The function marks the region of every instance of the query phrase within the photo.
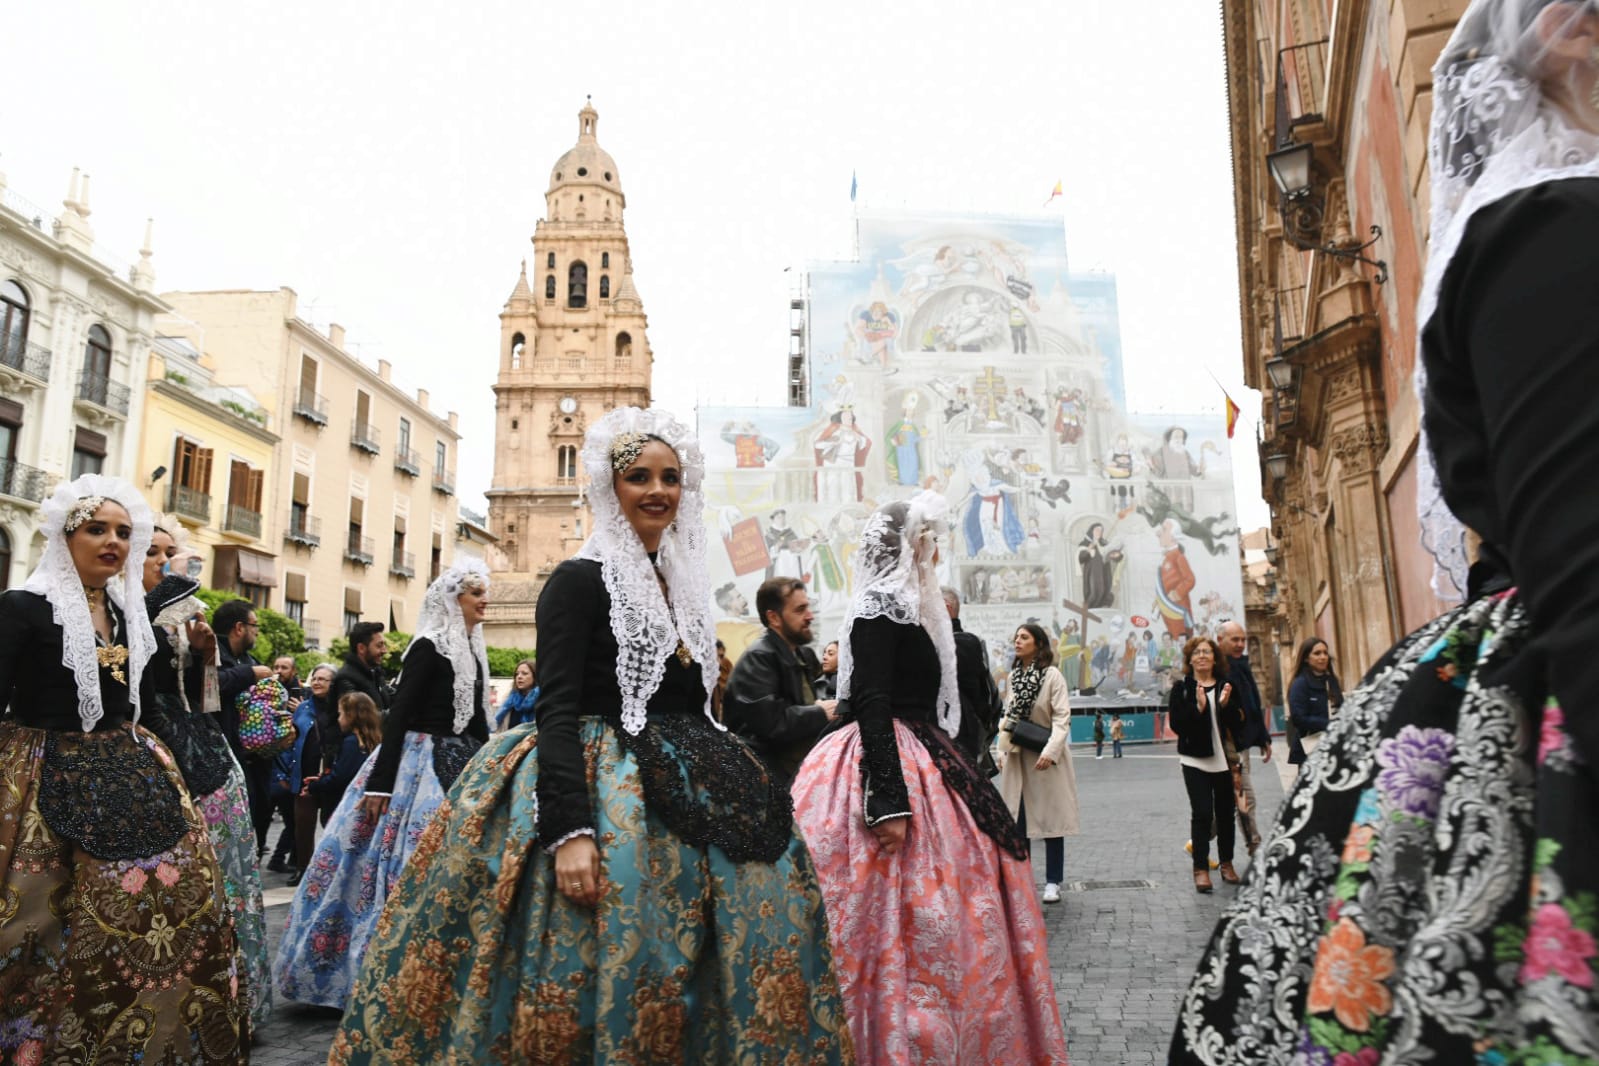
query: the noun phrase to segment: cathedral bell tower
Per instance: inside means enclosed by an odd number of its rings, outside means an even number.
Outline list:
[[[647,320],[635,286],[623,216],[626,203],[614,159],[597,143],[597,113],[590,102],[579,113],[578,142],[555,162],[546,194],[546,217],[535,225],[532,259],[523,261],[521,273],[501,313],[501,345],[497,381],[494,474],[489,496],[489,528],[498,537],[507,570],[494,574],[494,594],[486,626],[489,644],[533,647],[533,610],[537,592],[554,565],[574,553],[588,533],[589,515],[583,497],[579,454],[587,425],[617,406],[650,406],[652,357],[646,335]]]

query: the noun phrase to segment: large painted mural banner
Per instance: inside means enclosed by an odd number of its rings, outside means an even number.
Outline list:
[[[931,487],[950,499],[954,527],[940,562],[942,581],[961,592],[963,625],[986,640],[996,672],[1006,671],[1015,627],[1036,620],[1057,637],[1057,660],[1074,689],[1115,701],[1146,704],[1162,698],[1186,638],[1242,614],[1231,470],[1221,415],[1138,414],[1125,410],[1114,279],[1105,274],[1071,275],[1058,218],[862,217],[859,261],[814,265],[810,272],[811,407],[699,409],[699,428],[708,461],[706,520],[713,530],[713,583],[721,627],[735,649],[753,632],[755,590],[768,576],[789,575],[807,582],[822,641],[836,634],[848,601],[856,536],[873,507]]]

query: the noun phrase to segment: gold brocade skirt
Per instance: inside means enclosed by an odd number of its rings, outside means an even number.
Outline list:
[[[152,734],[134,724],[92,733],[38,730],[0,722],[0,1062],[24,1064],[227,1064],[247,1062],[234,930],[224,900],[222,880],[204,819],[189,798],[171,755]],[[121,762],[148,765],[152,754],[168,781],[144,780],[145,792],[175,787],[187,827],[176,842],[147,856],[114,860],[95,857],[51,826],[39,797],[47,774],[60,775],[84,796],[102,784],[91,776],[75,779],[75,767]],[[136,801],[123,840],[138,840]],[[130,788],[125,778],[111,787]]]

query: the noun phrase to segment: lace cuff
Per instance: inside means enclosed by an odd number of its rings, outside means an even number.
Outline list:
[[[576,833],[595,833],[595,820],[588,793],[563,793],[539,796],[537,827],[539,843],[547,851],[551,851]]]
[[[861,764],[862,783],[865,795],[865,818],[868,825],[893,818],[910,816],[910,803],[901,765],[893,719],[877,718],[860,721],[863,750]]]
[[[363,797],[377,797],[392,798],[392,792],[364,791],[362,792]]]
[[[545,853],[553,856],[562,845],[580,836],[597,837],[594,828],[580,828],[565,834],[552,843],[544,846]]]
[[[870,776],[866,776],[863,784],[865,799],[863,810],[864,823],[869,827],[893,820],[912,817],[913,812],[908,809],[908,803],[896,804],[874,787]]]

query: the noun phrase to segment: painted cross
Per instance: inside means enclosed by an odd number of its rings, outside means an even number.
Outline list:
[[[1080,618],[1080,633],[1079,638],[1086,648],[1087,644],[1087,626],[1089,621],[1100,622],[1102,619],[1088,608],[1063,598],[1061,602],[1062,606]]]
[[[999,399],[1005,396],[1005,379],[995,374],[995,367],[989,366],[984,368],[984,375],[973,384],[974,395],[987,400],[987,419],[991,422],[999,421],[998,404]]]

